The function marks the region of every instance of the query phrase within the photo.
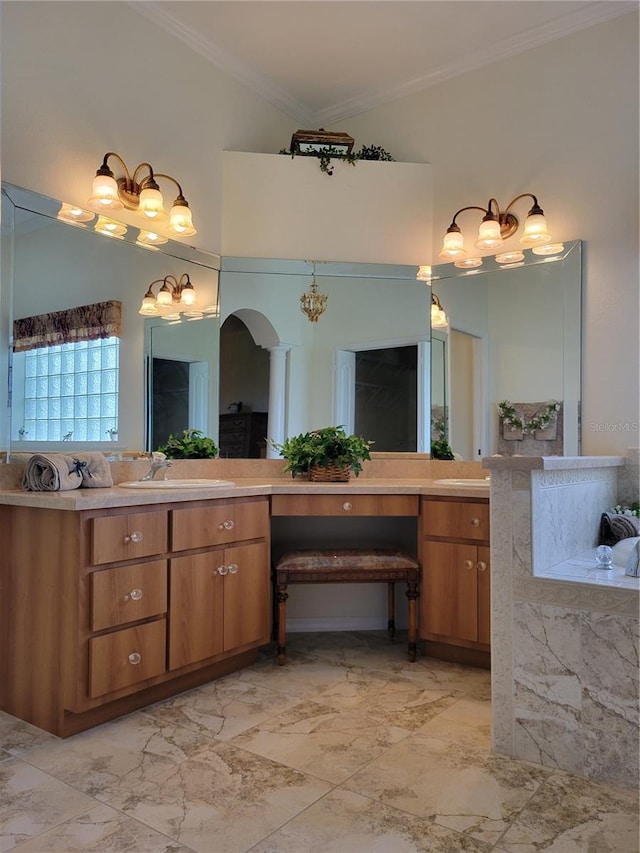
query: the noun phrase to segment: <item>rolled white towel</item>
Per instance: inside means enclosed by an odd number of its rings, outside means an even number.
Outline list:
[[[60,453],[36,454],[31,456],[26,465],[23,477],[23,489],[35,491],[64,491],[78,488],[83,484],[82,472],[78,471],[73,456]]]

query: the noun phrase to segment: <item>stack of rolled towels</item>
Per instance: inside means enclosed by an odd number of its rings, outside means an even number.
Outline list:
[[[57,453],[31,455],[26,465],[22,483],[23,489],[33,491],[65,491],[80,488],[92,488],[111,487],[113,483],[109,464],[101,452],[81,452],[73,454]]]
[[[606,512],[601,515],[599,534],[599,544],[612,546],[623,539],[640,536],[640,519],[634,516],[610,512]]]

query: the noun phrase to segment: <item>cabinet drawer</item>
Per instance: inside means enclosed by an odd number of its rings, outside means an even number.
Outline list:
[[[163,673],[166,669],[166,619],[161,619],[153,622],[94,638],[89,641],[89,696],[95,698],[138,683]]]
[[[161,614],[167,611],[167,564],[165,560],[161,560],[100,571],[92,573],[91,630],[98,631]]]
[[[423,535],[451,539],[463,539],[488,542],[490,537],[489,524],[489,502],[480,502],[424,500],[422,506],[423,514],[422,529]]]
[[[245,502],[235,501],[225,502],[221,501],[206,507],[196,507],[174,510],[172,514],[172,551],[178,551],[250,539],[269,538],[269,516],[267,499]]]
[[[418,512],[418,497],[413,495],[332,494],[306,494],[294,495],[272,495],[272,515],[277,516],[416,516]]]
[[[168,539],[167,511],[129,514],[98,517],[92,519],[91,563],[95,565],[165,553],[167,549]]]

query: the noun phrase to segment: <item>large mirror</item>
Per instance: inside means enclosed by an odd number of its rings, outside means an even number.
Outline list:
[[[446,328],[434,329],[432,347],[432,425],[435,438],[445,432],[452,450],[463,459],[478,459],[490,454],[517,452],[536,455],[580,455],[581,244],[579,240],[543,249],[554,253],[542,255],[526,250],[521,261],[499,265],[493,257],[482,258],[482,266],[459,270],[452,263],[432,267],[432,288],[449,320]],[[498,406],[505,399],[530,418],[554,400],[561,404],[554,441],[546,440],[544,431],[533,432],[516,443],[511,441],[518,433],[500,426]]]
[[[191,370],[191,390],[176,392],[173,401],[185,402],[198,427],[217,436],[219,323],[217,318],[219,257],[173,241],[152,248],[137,244],[138,229],[132,227],[121,238],[104,235],[94,229],[95,221],[73,225],[59,219],[60,202],[3,183],[2,232],[4,281],[12,280],[9,323],[47,315],[57,332],[61,318],[78,307],[114,301],[121,304],[121,329],[117,337],[38,347],[13,353],[11,373],[11,408],[9,444],[12,455],[37,449],[58,450],[85,449],[88,445],[114,453],[151,447],[154,424],[153,409],[146,391],[153,386],[154,371]],[[183,315],[171,321],[144,318],[137,312],[150,283],[171,275],[178,279],[186,272],[198,293],[198,300],[211,313],[196,321]],[[161,422],[167,417],[166,406],[156,415]]]
[[[581,259],[579,242],[570,243],[554,258],[537,257],[527,251],[524,265],[506,270],[487,258],[481,271],[459,270],[450,264],[433,266],[431,287],[416,278],[416,267],[246,258],[223,258],[174,242],[152,249],[137,245],[135,235],[114,239],[57,220],[60,202],[3,184],[2,237],[3,308],[9,303],[9,321],[113,299],[122,303],[117,410],[84,411],[88,422],[95,415],[92,445],[113,451],[151,449],[186,416],[189,424],[219,439],[223,456],[268,456],[267,435],[276,439],[329,423],[339,423],[376,440],[376,451],[429,451],[434,419],[446,412],[449,439],[458,456],[474,460],[498,451],[497,400],[562,400],[564,455],[579,453]],[[38,394],[38,382],[16,356],[13,362],[9,446],[12,451],[72,448],[76,436],[58,432],[65,444],[36,429],[26,414],[51,408]],[[138,315],[141,299],[152,280],[185,273],[221,313],[196,322],[184,318],[174,323]],[[300,311],[300,295],[309,291],[314,272],[319,291],[328,297],[325,311],[314,324]],[[435,331],[431,343],[428,319],[431,290],[438,294],[451,323],[447,329]],[[37,388],[28,413],[25,406],[26,380]],[[171,399],[179,403],[181,416],[166,409]]]

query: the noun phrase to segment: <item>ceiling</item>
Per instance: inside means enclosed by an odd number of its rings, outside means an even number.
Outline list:
[[[310,129],[324,126],[433,85],[447,79],[638,8],[638,0],[605,0],[599,3],[576,0],[355,0],[161,0],[129,3],[140,14],[166,30],[204,58]]]

